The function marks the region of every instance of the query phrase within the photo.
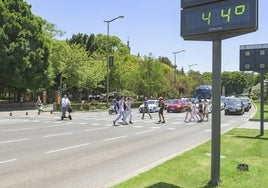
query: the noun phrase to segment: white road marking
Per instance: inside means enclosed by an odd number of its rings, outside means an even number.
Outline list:
[[[59,124],[57,125],[51,125],[46,127],[50,128],[53,127],[51,128],[64,126],[63,124]]]
[[[136,135],[141,134],[142,134],[154,131],[153,129],[151,130],[149,130],[135,133]]]
[[[101,128],[90,129],[84,130],[87,132],[99,130],[106,129],[110,127],[99,127]]]
[[[136,128],[143,128],[145,126],[133,126]]]
[[[30,139],[19,139],[15,140],[11,140],[5,141],[1,141],[0,144],[4,144],[8,143],[19,142],[28,140]]]
[[[90,125],[101,125],[98,123],[93,123]]]
[[[41,136],[44,138],[52,137],[61,136],[73,134],[74,133],[61,133],[57,134],[49,135]]]
[[[84,122],[82,122],[78,124],[82,125],[89,124],[85,122]]]
[[[8,159],[10,160],[0,161],[0,164],[3,164],[4,163],[16,161],[18,159]]]
[[[103,140],[106,142],[106,141],[110,141],[123,138],[128,137],[128,135],[124,135],[124,136],[115,137]]]
[[[13,132],[18,131],[31,130],[38,129],[36,128],[22,128],[20,129],[10,129],[2,130],[2,132]]]
[[[182,121],[178,122],[173,122],[169,124],[175,125],[184,124],[186,122],[180,122]]]
[[[86,144],[82,144],[68,147],[62,148],[55,150],[53,150],[45,152],[47,154],[58,152],[67,150],[76,148],[86,146],[90,144],[91,143],[84,143]]]

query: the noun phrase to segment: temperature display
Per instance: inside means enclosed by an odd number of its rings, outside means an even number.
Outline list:
[[[254,31],[257,30],[257,0],[232,0],[228,1],[225,1],[189,8],[182,10],[181,19],[181,36],[186,39],[197,39],[212,40],[215,38],[223,39]]]

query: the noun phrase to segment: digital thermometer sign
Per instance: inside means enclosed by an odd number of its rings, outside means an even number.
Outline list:
[[[181,11],[181,35],[184,39],[189,40],[206,40],[223,39],[228,38],[247,33],[252,32],[257,30],[258,16],[257,17],[258,1],[256,0],[229,0],[227,1],[222,1],[203,5],[194,7],[186,8]]]

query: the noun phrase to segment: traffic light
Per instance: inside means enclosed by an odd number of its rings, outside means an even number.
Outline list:
[[[109,67],[113,67],[114,65],[114,57],[113,56],[109,56],[108,60],[109,66]]]

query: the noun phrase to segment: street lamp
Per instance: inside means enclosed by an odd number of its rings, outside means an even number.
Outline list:
[[[191,68],[192,66],[196,66],[198,64],[189,64],[191,65],[187,65],[189,66],[188,79],[188,86],[189,94],[191,95],[190,81],[190,74],[189,73],[191,72]]]
[[[181,51],[172,52],[174,55],[174,88],[176,88],[176,66],[177,68],[176,61],[176,56],[178,53],[185,52],[185,50],[179,50]]]
[[[191,71],[191,67],[194,66],[198,65],[196,64],[192,64],[188,65],[189,67],[189,73]]]
[[[115,20],[120,18],[124,18],[124,16],[119,16],[110,20],[104,20],[105,23],[107,23],[107,44],[106,48],[107,56],[107,68],[106,83],[106,104],[108,108],[109,99],[109,95],[108,97],[109,91],[109,23],[115,21]]]

